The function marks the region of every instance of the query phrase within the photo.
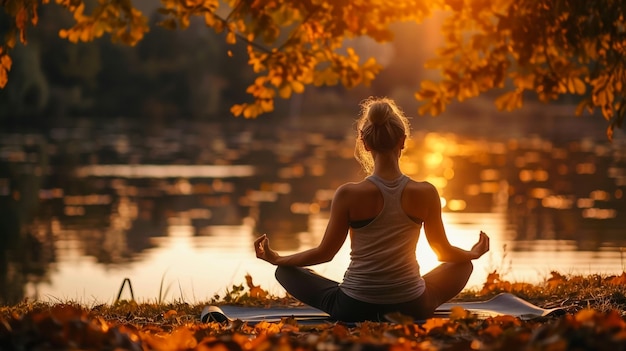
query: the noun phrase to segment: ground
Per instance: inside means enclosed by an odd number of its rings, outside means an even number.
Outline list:
[[[110,305],[84,306],[70,302],[52,304],[24,301],[18,305],[0,307],[0,350],[162,350],[269,351],[316,350],[320,351],[351,350],[568,350],[626,350],[626,272],[618,276],[566,276],[555,272],[543,283],[534,285],[509,282],[501,279],[497,272],[492,273],[480,291],[466,291],[456,298],[462,300],[486,299],[500,292],[511,292],[543,307],[562,307],[566,313],[556,316],[525,320],[510,316],[479,318],[461,309],[456,309],[446,318],[434,318],[417,325],[411,320],[397,316],[389,323],[361,323],[350,325],[329,322],[306,326],[288,317],[277,323],[262,322],[252,325],[242,321],[223,323],[202,323],[199,319],[200,312],[205,304],[281,305],[298,303],[289,297],[274,297],[259,293],[249,279],[247,290],[243,285],[233,286],[226,295],[204,303],[191,304],[180,301],[169,303],[139,303],[123,300]]]

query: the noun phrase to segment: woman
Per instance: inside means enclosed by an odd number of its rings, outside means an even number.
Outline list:
[[[399,166],[399,159],[410,130],[408,120],[392,100],[384,98],[369,98],[361,104],[362,112],[357,124],[358,135],[355,156],[369,176],[359,183],[347,183],[338,188],[332,201],[329,220],[323,239],[317,247],[288,256],[282,256],[270,248],[269,241],[265,233],[254,242],[257,257],[277,266],[276,277],[287,292],[302,302],[327,312],[334,319],[348,322],[369,321],[383,321],[386,313],[398,312],[416,319],[430,318],[437,307],[455,296],[465,287],[473,268],[471,261],[480,257],[489,250],[489,237],[481,231],[478,242],[468,251],[452,246],[447,239],[442,220],[440,198],[436,188],[428,182],[416,182],[402,173]],[[341,283],[329,280],[303,267],[331,261],[345,241],[348,231],[351,237],[351,261]],[[416,257],[416,246],[422,225],[429,244],[442,264],[422,277]]]

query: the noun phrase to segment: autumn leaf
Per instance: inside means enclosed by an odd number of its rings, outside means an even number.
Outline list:
[[[278,87],[282,85],[283,83],[283,77],[279,75],[276,74],[276,75],[271,76],[270,81],[270,83],[276,87]]]
[[[296,80],[294,80],[290,82],[291,88],[295,93],[300,93],[304,92],[304,85],[300,82]]]
[[[4,88],[6,85],[8,81],[8,71],[6,68],[2,67],[0,67],[0,88]]]
[[[489,324],[507,325],[520,326],[522,321],[518,318],[514,316],[510,315],[499,315],[492,317],[488,318],[486,322]]]
[[[575,320],[581,323],[589,323],[593,322],[597,312],[595,310],[588,308],[586,308],[581,310],[575,314]]]
[[[567,278],[563,275],[555,271],[550,272],[551,276],[551,277],[546,280],[546,281],[549,286],[553,288],[558,286],[566,282]]]
[[[247,105],[248,104],[234,104],[230,109],[231,113],[235,116],[240,116],[243,112]]]
[[[495,324],[492,324],[481,330],[481,334],[485,334],[489,335],[494,338],[495,338],[501,335],[504,329],[500,326]]]
[[[439,90],[439,86],[435,83],[429,80],[425,80],[421,82],[421,87],[420,91],[415,94],[416,99],[419,100],[425,100],[433,98],[438,95]]]
[[[174,317],[177,315],[177,311],[172,309],[163,314],[163,316],[166,320],[167,319]]]
[[[481,295],[485,295],[497,291],[507,291],[510,287],[510,283],[505,281],[501,280],[500,274],[495,270],[487,275],[486,280],[480,292]]]
[[[512,111],[522,106],[522,94],[518,91],[508,92],[503,94],[495,100],[496,107],[500,110]]]
[[[337,324],[333,326],[332,330],[332,334],[340,339],[346,339],[350,335],[350,331],[349,330],[345,325],[341,324]]]
[[[468,318],[470,316],[470,312],[459,306],[453,306],[450,311],[449,319],[454,320],[460,320]]]
[[[609,284],[616,285],[626,285],[626,272],[622,272],[622,274],[618,276],[614,276],[609,279],[608,282]]]
[[[245,279],[246,279],[246,283],[249,289],[249,293],[250,297],[263,299],[264,298],[268,295],[268,292],[262,289],[258,285],[254,285],[252,277],[250,274],[246,274]]]
[[[290,97],[292,92],[292,86],[288,84],[283,84],[279,89],[278,93],[281,98],[286,99]]]
[[[583,81],[578,77],[572,77],[568,79],[568,91],[573,94],[583,95],[586,91],[586,87]]]
[[[243,116],[246,118],[255,118],[261,114],[263,112],[260,106],[257,101],[256,101],[251,104],[247,104],[243,111]]]
[[[284,324],[280,323],[273,323],[265,321],[261,321],[254,326],[255,331],[260,335],[271,335],[280,333],[282,325]]]
[[[19,31],[20,37],[20,41],[25,44],[27,43],[26,36],[26,30],[27,24],[29,21],[29,16],[30,18],[28,11],[25,7],[20,7],[15,17],[15,23],[16,27]]]
[[[589,113],[593,113],[593,105],[590,98],[586,98],[584,99],[583,99],[578,103],[575,111],[575,115],[578,116],[582,115],[582,114],[586,108]]]
[[[614,309],[602,314],[599,319],[598,317],[598,322],[603,329],[608,330],[622,330],[626,331],[626,321],[623,317],[620,311]]]
[[[154,334],[145,332],[140,333],[141,337],[149,349],[158,350],[187,350],[196,347],[198,343],[194,336],[192,331],[188,328],[180,327],[170,333],[160,332]]]
[[[260,105],[264,113],[265,112],[270,112],[274,110],[274,103],[273,96],[274,91],[269,89],[266,90],[269,90],[272,94],[266,99],[260,100]]]
[[[447,321],[446,319],[440,318],[432,318],[425,320],[427,321],[420,326],[424,329],[426,333],[430,333],[432,331],[437,328],[440,328],[446,325]]]
[[[12,66],[12,61],[9,55],[3,52],[2,47],[0,47],[0,88],[4,88],[6,85],[8,81],[8,73],[10,70]]]
[[[226,41],[227,43],[232,45],[236,44],[236,35],[234,32],[230,31],[229,31],[226,36]]]

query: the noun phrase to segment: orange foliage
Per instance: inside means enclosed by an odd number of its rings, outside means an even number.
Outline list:
[[[459,306],[453,306],[451,309],[450,313],[449,318],[453,320],[457,320],[462,319],[469,318],[471,314],[470,312]]]
[[[294,320],[287,320],[276,323],[264,321],[252,326],[240,321],[225,325],[218,323],[189,322],[173,327],[169,325],[121,323],[115,320],[107,321],[80,307],[68,304],[59,304],[46,308],[36,308],[22,315],[0,318],[0,349],[79,349],[88,350],[117,349],[132,350],[259,351],[275,350],[284,351],[356,349],[374,348],[384,350],[402,351],[447,349],[454,350],[478,349],[485,350],[506,350],[565,349],[574,342],[579,349],[622,349],[626,338],[626,322],[619,311],[599,312],[592,309],[584,309],[576,313],[553,318],[549,322],[537,321],[524,321],[511,316],[500,316],[483,319],[469,318],[460,319],[432,318],[421,324],[404,324],[367,322],[350,325],[329,322],[316,325],[300,325]],[[181,315],[181,311],[169,310],[162,315],[172,318]]]
[[[506,280],[503,280],[498,272],[495,269],[493,272],[489,273],[484,284],[482,290],[477,294],[482,295],[489,295],[497,293],[506,292],[512,293],[517,292],[523,292],[534,287],[532,284],[520,282],[516,282],[512,283]]]
[[[563,284],[563,283],[567,281],[567,277],[557,272],[553,271],[550,273],[551,277],[546,280],[547,283],[549,287],[553,288]]]
[[[448,325],[449,320],[442,318],[430,318],[421,326],[427,334],[428,333],[429,333],[439,329],[441,330],[445,329]]]
[[[154,334],[150,332],[139,332],[143,342],[148,349],[161,350],[183,350],[195,348],[198,344],[197,340],[196,340],[192,331],[186,327],[179,327],[171,332],[162,331]]]
[[[8,82],[8,72],[10,71],[12,64],[12,60],[8,54],[7,54],[2,46],[0,46],[0,88],[4,88]]]
[[[626,272],[622,272],[622,274],[618,276],[609,277],[608,279],[608,283],[612,285],[626,285]]]
[[[359,85],[368,86],[383,68],[372,56],[362,57],[347,42],[354,38],[367,37],[378,43],[391,42],[394,36],[393,25],[400,22],[421,22],[435,13],[445,13],[440,28],[442,43],[425,68],[439,71],[437,82],[424,79],[414,97],[421,102],[418,113],[441,114],[454,100],[463,101],[494,90],[500,94],[494,101],[497,108],[509,111],[522,107],[529,92],[540,102],[552,102],[564,95],[575,95],[579,104],[573,112],[577,115],[598,110],[608,122],[607,136],[611,138],[615,127],[621,127],[626,115],[624,73],[626,69],[624,19],[626,5],[621,1],[604,1],[601,6],[587,6],[576,0],[554,2],[550,0],[501,0],[481,1],[437,0],[425,1],[403,0],[388,1],[274,0],[162,0],[159,12],[164,18],[159,24],[168,29],[188,28],[193,16],[203,20],[206,26],[217,33],[223,33],[226,44],[245,43],[248,47],[248,62],[262,82],[248,86],[252,101],[233,105],[230,112],[249,119],[274,110],[274,96],[288,98],[310,86],[343,84],[347,89]],[[55,0],[55,4],[64,7],[74,18],[74,26],[59,32],[59,36],[72,42],[89,41],[107,34],[115,41],[135,45],[149,29],[147,17],[134,7],[139,2],[130,0],[104,0],[87,2],[83,0]],[[38,23],[37,6],[52,2],[48,0],[10,0],[2,2],[9,21],[4,47],[10,49],[15,45],[16,37],[25,44],[27,27]],[[10,68],[0,66],[0,88],[5,84],[2,71]]]
[[[254,327],[255,332],[259,335],[270,335],[277,334],[281,331],[282,323],[273,323],[265,321],[260,321],[262,322],[257,323]]]
[[[253,298],[257,298],[262,299],[266,298],[268,296],[268,292],[264,290],[259,286],[258,285],[254,285],[251,274],[247,274],[245,277],[247,286],[248,286],[249,290],[249,296]]]
[[[507,281],[501,279],[500,274],[494,270],[493,272],[489,273],[483,286],[479,294],[484,295],[493,293],[498,292],[511,292],[511,283]]]

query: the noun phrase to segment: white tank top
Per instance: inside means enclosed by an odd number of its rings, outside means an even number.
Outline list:
[[[353,298],[364,302],[380,304],[400,303],[412,300],[419,297],[423,293],[425,286],[416,257],[416,248],[422,224],[410,218],[402,209],[401,200],[402,193],[409,180],[407,176],[403,175],[392,181],[387,181],[377,176],[373,175],[366,178],[378,187],[382,194],[384,201],[383,209],[371,222],[361,228],[351,228],[351,260],[340,287],[345,294]]]

